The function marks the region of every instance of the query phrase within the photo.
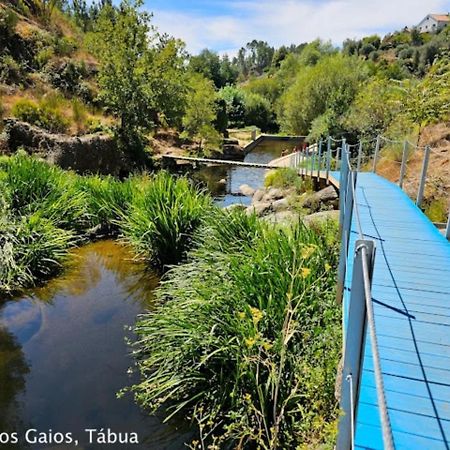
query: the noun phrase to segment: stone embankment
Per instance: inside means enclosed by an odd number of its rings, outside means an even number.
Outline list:
[[[121,175],[129,172],[132,167],[132,162],[118,147],[113,137],[105,134],[92,134],[80,136],[70,136],[50,133],[40,128],[15,119],[4,119],[5,124],[0,151],[7,154],[11,154],[22,148],[29,153],[37,156],[64,169],[71,169],[80,173],[95,173]]]

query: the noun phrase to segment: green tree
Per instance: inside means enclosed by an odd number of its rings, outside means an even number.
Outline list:
[[[220,137],[213,125],[217,119],[217,111],[216,94],[213,82],[202,75],[194,72],[190,77],[189,82],[189,90],[186,109],[183,119],[184,135],[198,142],[200,151],[208,154],[210,150],[219,148],[220,142]]]
[[[118,141],[129,149],[140,149],[143,144],[143,133],[163,123],[169,122],[173,115],[181,115],[180,107],[176,106],[178,101],[183,104],[185,94],[182,81],[183,77],[179,43],[164,36],[160,40],[150,22],[151,16],[147,13],[139,10],[142,1],[125,0],[116,8],[106,5],[102,8],[95,28],[89,39],[90,46],[100,60],[100,68],[98,79],[100,90],[99,97],[107,109],[120,120],[117,129]]]
[[[346,57],[339,54],[322,58],[315,66],[303,68],[297,76],[295,82],[283,95],[277,105],[278,119],[283,131],[294,134],[307,135],[310,131],[313,121],[323,114],[327,114],[327,121],[330,128],[328,132],[334,132],[339,126],[340,117],[345,113],[355,97],[360,87],[360,83],[367,78],[367,70],[364,63],[355,57]]]
[[[245,125],[253,125],[258,127],[264,132],[268,131],[274,128],[274,114],[270,102],[265,98],[259,94],[247,92],[244,97],[245,107],[245,115],[244,117]]]
[[[360,90],[348,111],[343,121],[344,126],[347,131],[356,135],[371,138],[384,132],[395,118],[404,109],[404,105],[406,93],[399,85],[398,83],[383,79],[375,79],[365,85],[364,89]]]
[[[198,55],[190,57],[189,65],[189,69],[194,72],[200,73],[205,77],[213,81],[215,85],[219,88],[224,85],[222,76],[221,71],[221,63],[219,55],[215,52],[211,51],[207,49],[203,49]]]
[[[245,117],[245,106],[244,91],[238,87],[232,86],[226,86],[219,91],[219,97],[224,100],[226,104],[226,108],[228,119],[229,126],[233,128],[239,128],[244,125]]]

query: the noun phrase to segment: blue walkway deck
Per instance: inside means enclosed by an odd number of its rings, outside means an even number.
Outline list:
[[[376,253],[372,292],[373,297],[376,327],[388,410],[396,449],[421,450],[450,449],[450,244],[400,188],[376,174],[359,172],[356,192],[363,230],[366,238],[376,241]],[[383,449],[383,445],[369,336],[366,341],[356,422],[356,447],[360,449]],[[344,328],[348,307],[355,242],[358,238],[355,213],[353,214],[352,233],[350,244],[344,296]],[[339,179],[339,173],[333,172],[334,178]]]

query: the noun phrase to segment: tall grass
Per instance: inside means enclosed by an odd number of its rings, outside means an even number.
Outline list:
[[[149,183],[140,190],[136,195],[128,213],[123,215],[120,226],[126,240],[135,248],[137,252],[154,266],[163,269],[168,266],[182,261],[190,247],[193,233],[201,223],[203,218],[212,207],[211,198],[195,189],[187,178],[174,178],[166,172],[160,172],[150,178]]]
[[[34,284],[57,273],[69,248],[89,239],[125,234],[125,238],[134,245],[138,253],[151,263],[162,268],[168,264],[177,263],[183,258],[191,243],[192,234],[211,207],[211,198],[195,190],[186,179],[175,179],[165,172],[152,177],[138,176],[122,181],[109,177],[92,176],[84,177],[49,165],[43,161],[19,153],[13,157],[0,159],[0,278],[0,292],[11,292]]]
[[[162,407],[167,411],[167,418],[177,414],[195,419],[199,429],[199,442],[192,443],[192,448],[286,449],[332,441],[337,410],[334,398],[334,380],[340,348],[339,310],[334,301],[334,269],[337,259],[337,246],[331,242],[332,231],[316,233],[299,225],[289,230],[271,228],[254,218],[236,213],[215,215],[197,234],[198,247],[190,253],[189,261],[172,269],[158,291],[158,307],[139,318],[136,327],[138,338],[133,348],[142,382],[133,387],[137,399],[143,406],[155,411]]]

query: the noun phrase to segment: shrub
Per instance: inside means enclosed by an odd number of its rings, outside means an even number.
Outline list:
[[[445,198],[439,198],[429,201],[425,209],[425,213],[432,222],[439,223],[445,223],[448,217],[449,211],[448,199],[444,197]]]
[[[51,132],[65,132],[69,125],[68,121],[59,110],[53,107],[51,102],[43,100],[40,105],[33,101],[28,99],[19,99],[12,108],[12,114],[19,119],[43,128]]]
[[[12,56],[8,55],[4,55],[0,57],[0,82],[11,84],[17,84],[25,80],[25,72],[23,67],[21,63],[17,62]]]
[[[7,39],[12,36],[15,32],[15,30],[18,20],[17,14],[9,8],[5,8],[1,7],[0,10],[0,42]]]
[[[69,56],[78,48],[78,44],[74,39],[70,37],[63,36],[61,37],[56,39],[55,46],[54,45],[55,51],[55,53],[60,56]]]
[[[284,189],[295,188],[299,192],[304,191],[305,185],[299,175],[297,170],[292,168],[280,168],[268,172],[265,178],[264,183],[266,187],[280,188]]]
[[[72,110],[72,117],[78,131],[82,131],[85,127],[87,119],[87,114],[88,116],[87,110],[85,106],[79,99],[75,98],[73,98],[71,102]]]
[[[123,216],[120,224],[127,242],[133,245],[139,255],[159,269],[165,269],[170,265],[180,262],[185,256],[191,245],[192,239],[192,234],[199,225],[212,203],[209,196],[196,190],[186,178],[174,178],[165,172],[161,172],[151,178],[149,182],[135,198],[129,212]]]
[[[299,448],[333,439],[334,421],[337,415],[334,387],[335,374],[340,351],[340,314],[333,295],[337,254],[337,244],[325,243],[325,236],[298,226],[288,230],[271,228],[254,217],[247,217],[242,213],[217,213],[197,235],[198,248],[192,252],[188,263],[172,269],[159,289],[157,307],[139,318],[135,330],[139,337],[133,349],[143,381],[133,387],[137,400],[152,411],[164,409],[168,418],[177,414],[197,420],[202,448]]]

